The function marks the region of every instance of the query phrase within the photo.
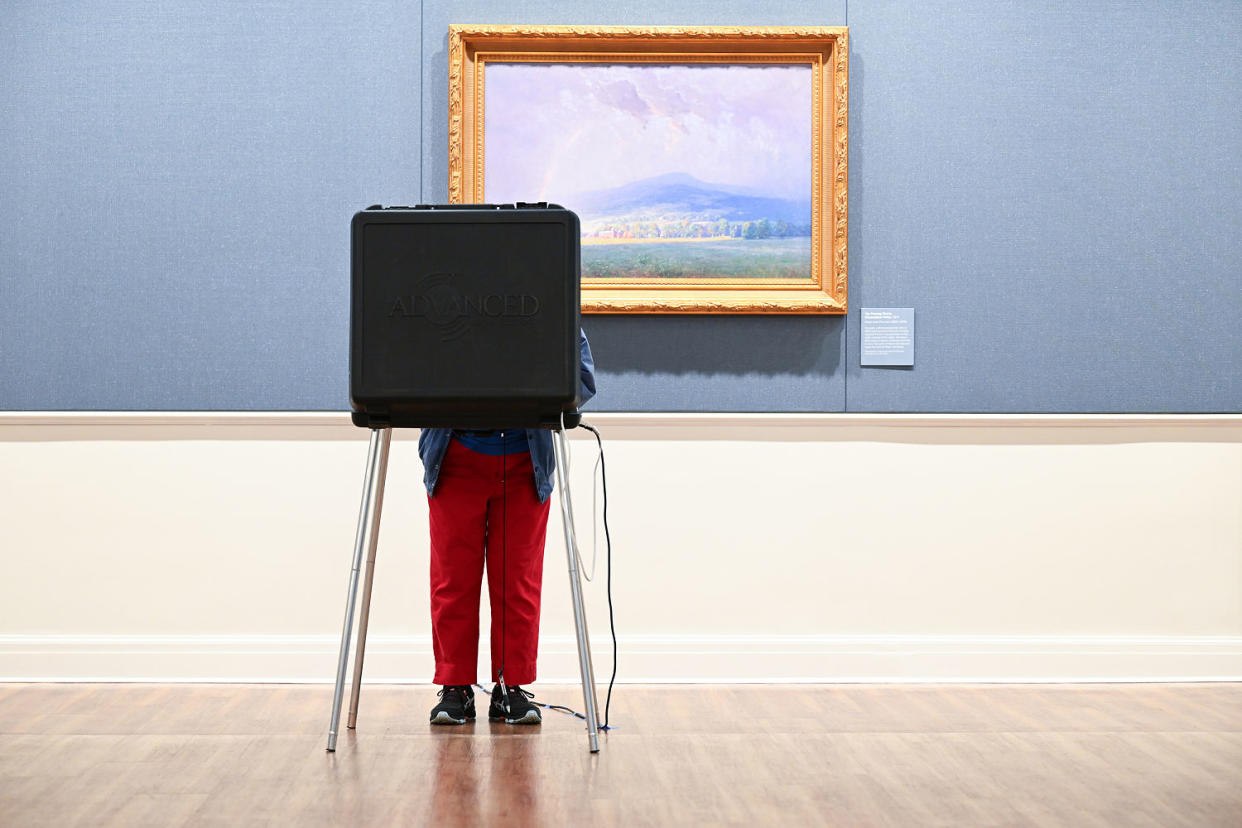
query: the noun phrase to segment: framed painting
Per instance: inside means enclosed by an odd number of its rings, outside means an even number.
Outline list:
[[[841,314],[847,309],[848,30],[835,27],[620,27],[452,25],[449,40],[449,195],[451,203],[553,202],[579,214],[582,236],[582,310],[587,313],[716,313]]]

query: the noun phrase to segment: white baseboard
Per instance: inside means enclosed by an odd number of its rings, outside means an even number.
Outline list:
[[[1242,681],[1242,636],[1153,637],[1021,636],[901,636],[849,635],[767,636],[648,635],[621,638],[618,683],[741,683],[986,682],[990,683]],[[0,682],[156,682],[325,683],[334,677],[339,639],[328,635],[260,636],[104,636],[0,635]],[[428,683],[433,667],[428,637],[376,636],[367,643],[366,681],[376,683]],[[548,636],[541,641],[540,682],[571,683],[578,681],[575,648],[572,636]],[[599,683],[605,683],[611,670],[611,648],[608,636],[593,636],[595,670]]]

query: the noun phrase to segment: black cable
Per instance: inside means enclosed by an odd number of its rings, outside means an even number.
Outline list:
[[[611,696],[617,672],[618,649],[611,589],[611,542],[607,519],[607,500],[606,469],[601,435],[597,429],[584,421],[579,426],[594,434],[600,454],[601,477],[603,490],[603,518],[606,541],[606,589],[609,611],[610,630],[613,648],[613,666],[606,697],[605,720],[599,729],[606,731],[612,729],[609,722]],[[502,529],[502,657],[501,668],[498,674],[503,694],[505,689],[503,679],[504,659],[504,616],[507,605],[504,598],[504,533]],[[554,710],[585,720],[586,716],[566,706],[544,703],[532,698],[531,702],[539,708]],[[502,470],[502,498],[507,496],[505,474]],[[479,689],[487,692],[484,686],[476,684]],[[501,508],[504,516],[505,506]],[[505,703],[507,709],[507,697]]]
[[[613,647],[613,668],[606,699],[605,719],[603,729],[609,729],[609,714],[611,695],[617,672],[617,657],[618,651],[611,588],[611,544],[607,516],[606,464],[604,458],[601,435],[596,428],[585,422],[581,422],[580,426],[594,434],[600,453],[600,462],[603,493],[603,518],[606,541],[606,590],[609,612],[610,629]]]
[[[507,446],[508,432],[502,429],[502,452],[501,459],[502,481],[502,654],[500,666],[497,674],[506,715],[510,709],[508,698],[507,686],[504,680],[504,673],[507,657],[507,458]]]
[[[566,706],[540,702],[532,697],[530,702],[536,706],[543,709],[554,710],[561,713],[585,720],[586,716]],[[483,684],[475,683],[473,686],[486,694],[491,692]]]

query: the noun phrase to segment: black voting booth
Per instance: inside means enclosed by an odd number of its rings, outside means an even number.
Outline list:
[[[534,427],[559,425],[561,415],[576,411],[579,391],[579,227],[577,215],[560,207],[522,205],[395,208],[358,212],[353,221],[350,397],[356,425],[386,424],[395,427]]]
[[[360,573],[365,550],[366,567],[354,665],[348,727],[355,728],[391,428],[451,427],[476,429],[553,428],[557,483],[560,492],[590,751],[598,751],[597,703],[573,529],[572,505],[565,479],[565,429],[577,425],[580,388],[580,234],[578,216],[558,205],[521,203],[501,205],[422,205],[414,207],[369,208],[353,216],[351,256],[350,400],[354,424],[372,430],[350,578],[327,750],[335,751]]]

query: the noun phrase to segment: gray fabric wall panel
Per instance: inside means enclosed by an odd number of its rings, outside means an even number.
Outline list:
[[[1242,67],[1236,47],[1242,37],[1242,3],[1093,2],[1063,5],[975,2],[908,3],[855,0],[851,4],[851,262],[848,397],[849,411],[1177,412],[1242,410],[1242,182]],[[859,307],[912,306],[916,311],[916,364],[913,369],[859,368]]]
[[[0,409],[212,409],[341,410],[347,407],[348,218],[365,204],[444,200],[447,188],[447,23],[811,24],[851,26],[851,317],[585,317],[601,368],[596,410],[957,411],[1242,411],[1242,154],[1241,4],[1228,2],[1095,1],[1056,7],[976,1],[855,0],[846,2],[538,3],[410,1],[164,4],[105,0],[90,4],[9,2],[0,13],[0,374]],[[914,306],[917,316],[917,365],[912,369],[859,368],[859,307]]]
[[[676,411],[844,411],[845,374],[841,357],[846,325],[842,317],[793,318],[660,316],[630,317],[588,315],[583,322],[597,360],[599,393],[591,405],[593,410]],[[766,4],[743,0],[669,3],[656,0],[618,4],[605,2],[506,2],[502,0],[426,1],[423,52],[425,87],[424,104],[424,201],[446,201],[448,173],[447,126],[447,34],[449,23],[507,24],[658,25],[845,25],[845,0],[817,3],[781,2]]]
[[[348,220],[356,209],[374,201],[405,203],[419,194],[419,7],[406,2],[153,3],[112,1],[88,3],[6,3],[0,17],[0,197],[0,409],[347,409]]]

